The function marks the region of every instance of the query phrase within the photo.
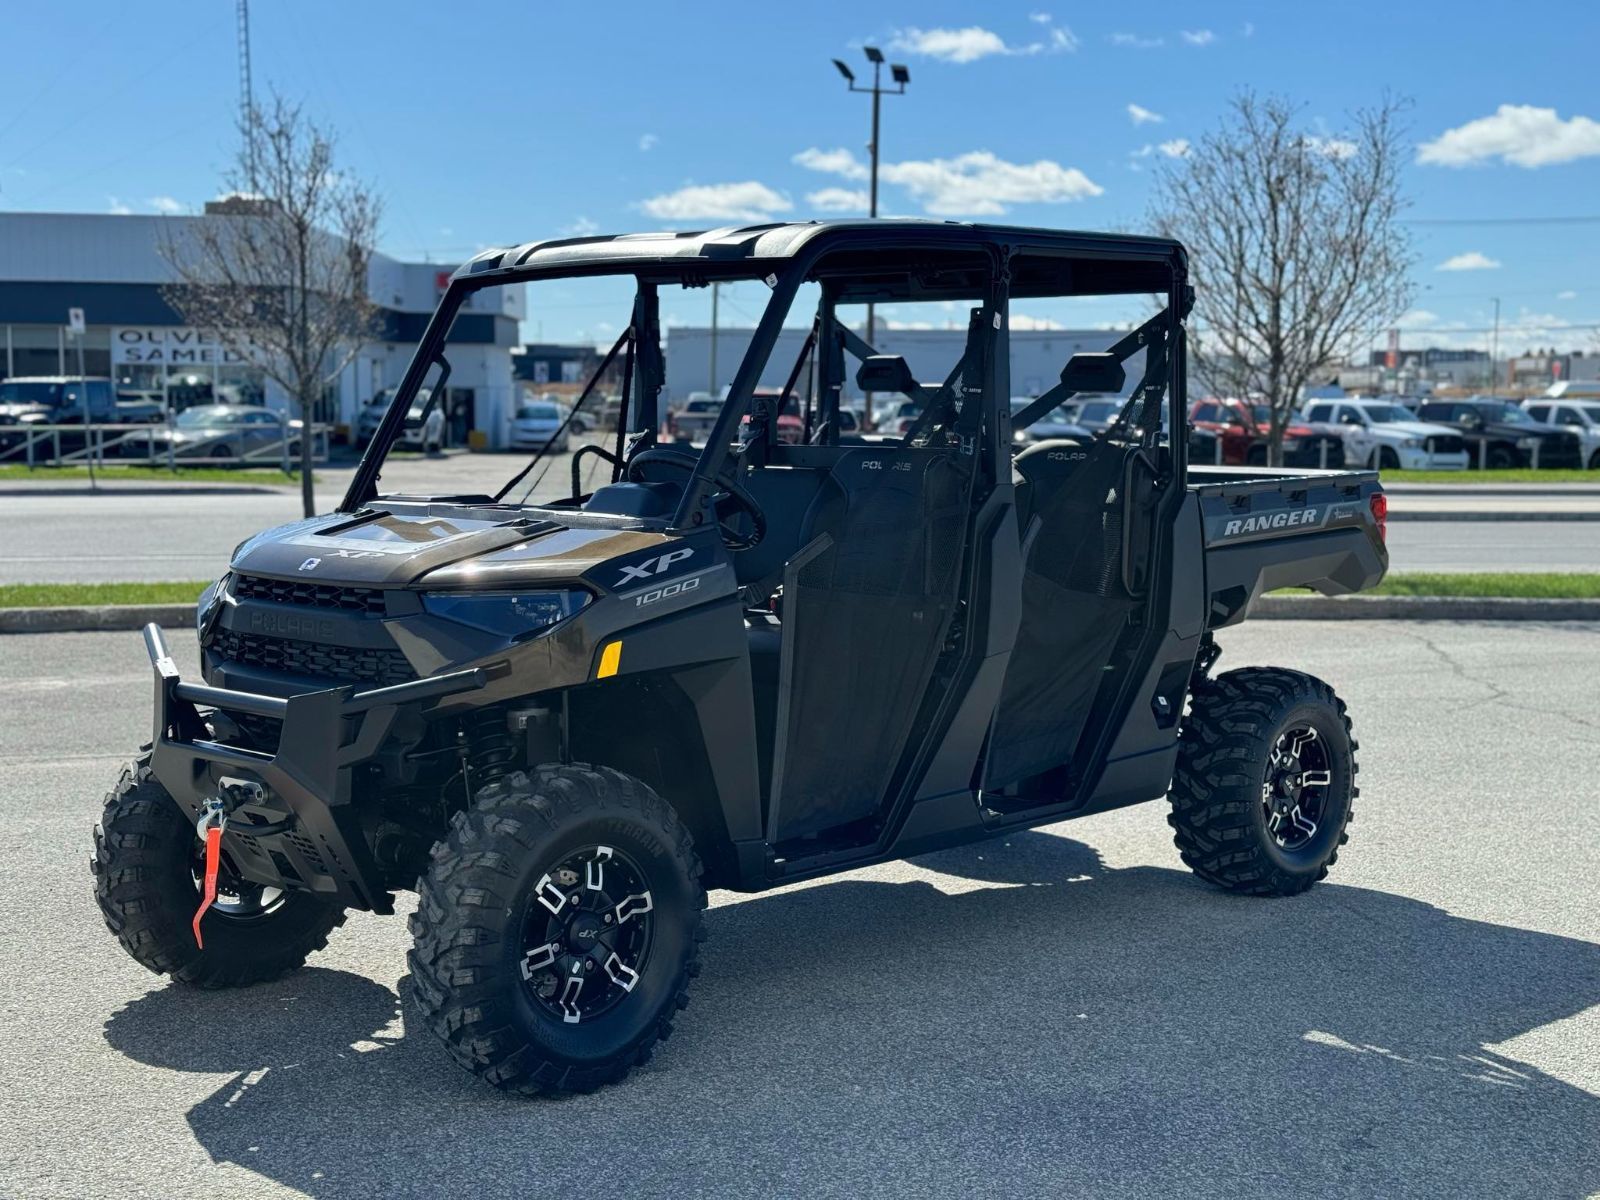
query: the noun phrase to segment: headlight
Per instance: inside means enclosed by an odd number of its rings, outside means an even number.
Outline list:
[[[532,636],[578,612],[592,598],[586,591],[571,589],[506,593],[425,593],[422,598],[425,609],[434,615],[512,640],[520,640]]]
[[[204,632],[220,603],[230,576],[226,572],[222,577],[208,586],[201,594],[197,602],[196,613],[196,625],[197,633],[203,636]]]
[[[1400,443],[1402,448],[1413,450],[1422,448],[1423,443],[1420,439],[1410,438],[1406,438]]]
[[[1542,444],[1542,439],[1534,437],[1519,438],[1516,444],[1519,449],[1526,450],[1532,450]]]

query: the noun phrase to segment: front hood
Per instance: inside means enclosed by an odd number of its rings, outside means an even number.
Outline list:
[[[242,544],[232,558],[234,572],[334,585],[393,587],[423,582],[433,588],[472,588],[574,580],[597,564],[666,540],[663,535],[626,527],[568,528],[554,520],[507,511],[503,517],[477,510],[420,505],[389,506],[360,514],[329,514],[268,530]]]
[[[1371,427],[1376,435],[1400,438],[1422,438],[1448,435],[1455,437],[1461,437],[1461,431],[1453,427],[1421,422],[1392,422],[1376,424]]]

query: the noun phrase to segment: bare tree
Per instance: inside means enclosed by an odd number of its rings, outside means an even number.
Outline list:
[[[1398,179],[1406,153],[1401,124],[1405,103],[1392,99],[1352,115],[1348,132],[1312,133],[1300,126],[1298,107],[1280,98],[1259,98],[1247,92],[1235,98],[1220,127],[1200,138],[1187,155],[1158,167],[1153,214],[1155,227],[1187,245],[1198,292],[1194,352],[1199,371],[1213,386],[1243,397],[1259,394],[1270,408],[1268,461],[1280,462],[1283,433],[1303,389],[1331,365],[1363,346],[1405,310],[1412,294],[1410,241],[1397,218],[1407,204]]]
[[[369,297],[369,272],[382,205],[371,191],[335,168],[333,136],[304,116],[299,106],[275,96],[268,110],[250,109],[237,162],[225,179],[233,194],[207,205],[204,217],[171,221],[160,239],[160,250],[178,280],[164,290],[169,301],[188,323],[214,330],[222,342],[254,362],[292,397],[301,424],[299,458],[304,513],[315,513],[311,464],[313,406],[375,331],[376,308]]]

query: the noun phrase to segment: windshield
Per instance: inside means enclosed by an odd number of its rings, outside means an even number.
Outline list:
[[[1399,406],[1374,404],[1363,406],[1361,410],[1373,423],[1393,423],[1410,422],[1415,419],[1409,411]]]
[[[1121,405],[1103,401],[1097,401],[1084,404],[1079,410],[1078,415],[1081,420],[1090,421],[1108,421],[1114,419],[1120,410]]]
[[[1478,407],[1478,414],[1484,421],[1495,421],[1507,423],[1532,423],[1532,418],[1518,406],[1509,404],[1486,405]]]
[[[523,420],[556,420],[561,418],[563,414],[556,405],[549,403],[537,403],[525,405],[517,411],[517,418]]]
[[[1588,417],[1591,422],[1600,423],[1600,404],[1591,404],[1587,405],[1578,406],[1580,410]]]
[[[1272,411],[1269,405],[1258,404],[1250,407],[1251,419],[1258,425],[1270,425],[1272,418]]]
[[[33,382],[12,382],[0,383],[0,403],[15,404],[30,404],[54,407],[60,403],[63,385],[59,383]]]

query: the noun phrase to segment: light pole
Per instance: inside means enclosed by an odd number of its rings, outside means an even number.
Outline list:
[[[869,217],[876,218],[878,210],[879,145],[881,99],[883,95],[902,95],[909,81],[909,70],[902,64],[891,64],[891,75],[896,88],[886,89],[881,86],[881,69],[885,62],[882,52],[874,46],[864,46],[864,54],[874,69],[872,86],[868,87],[858,85],[849,66],[840,59],[833,59],[833,64],[846,81],[850,92],[869,93],[872,97],[871,139],[869,144],[870,164]],[[869,302],[867,309],[866,342],[873,344],[875,336],[875,304]],[[864,398],[865,406],[863,423],[865,428],[871,429],[871,397],[868,393]]]

